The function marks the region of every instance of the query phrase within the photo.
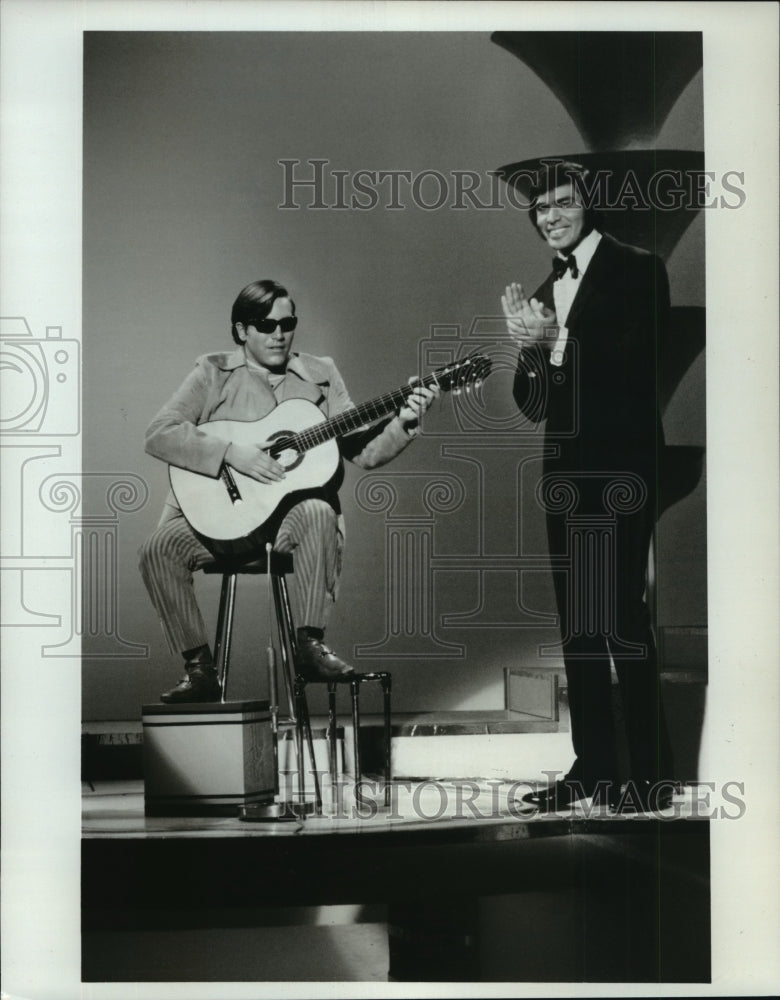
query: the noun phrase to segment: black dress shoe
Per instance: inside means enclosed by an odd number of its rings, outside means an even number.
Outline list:
[[[296,672],[306,680],[331,680],[349,676],[354,672],[354,668],[345,662],[330,649],[320,640],[299,631],[295,664]]]
[[[211,664],[193,663],[186,663],[185,668],[185,674],[174,688],[160,695],[160,700],[164,703],[196,703],[221,701],[221,688],[215,667]]]
[[[661,781],[639,780],[629,779],[618,801],[614,803],[613,810],[618,815],[654,814],[671,808],[676,783],[671,781]]]
[[[543,814],[569,809],[575,802],[588,798],[593,798],[593,805],[608,805],[615,800],[617,785],[612,781],[604,781],[593,784],[587,784],[575,779],[563,779],[544,789],[521,796],[521,802]]]

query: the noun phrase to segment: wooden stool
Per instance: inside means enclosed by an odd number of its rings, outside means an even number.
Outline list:
[[[383,690],[385,806],[390,805],[391,757],[391,675],[387,672],[353,673],[340,678],[307,680],[295,673],[297,645],[296,634],[285,576],[293,571],[292,555],[271,551],[250,558],[220,557],[203,566],[204,573],[223,575],[215,644],[215,661],[222,688],[221,702],[226,700],[229,663],[238,576],[244,574],[267,574],[270,555],[270,576],[290,718],[295,723],[299,794],[302,800],[305,794],[304,739],[308,748],[314,781],[315,805],[318,814],[322,813],[322,796],[316,767],[310,718],[305,690],[307,683],[327,683],[328,689],[329,717],[328,721],[329,763],[330,776],[334,788],[337,778],[336,741],[336,685],[350,684],[356,785],[359,789],[361,773],[361,760],[359,744],[360,716],[359,694],[361,683],[379,682]],[[278,704],[274,669],[269,670],[269,694],[275,735],[278,730],[274,707]]]
[[[300,799],[304,798],[305,786],[303,742],[305,737],[312,763],[317,811],[321,812],[322,800],[315,763],[313,740],[308,709],[305,699],[298,705],[293,687],[294,663],[296,647],[295,632],[285,575],[293,572],[292,554],[269,551],[255,554],[250,557],[215,557],[213,561],[203,566],[203,573],[223,575],[215,641],[215,662],[222,689],[221,702],[226,700],[236,596],[237,580],[240,575],[270,575],[282,663],[282,673],[286,691],[290,721],[295,722],[297,759]],[[278,701],[275,670],[272,662],[269,666],[269,695],[275,744],[278,730],[277,713]]]
[[[269,573],[267,556],[264,552],[261,556],[254,555],[249,559],[230,557],[217,557],[202,567],[204,573],[210,575],[221,574],[222,583],[216,630],[214,654],[215,663],[222,689],[221,702],[226,701],[230,656],[235,609],[237,581],[239,575],[265,575]],[[293,572],[292,555],[271,552],[271,579],[277,623],[284,664],[288,646],[284,632],[286,623],[280,611],[281,603],[288,601],[285,574]],[[288,689],[288,700],[292,714],[292,691]],[[285,682],[291,674],[288,667],[284,672]]]

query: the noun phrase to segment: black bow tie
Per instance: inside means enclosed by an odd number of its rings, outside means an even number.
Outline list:
[[[570,254],[567,258],[562,258],[556,255],[552,261],[553,270],[556,280],[560,278],[566,273],[567,269],[571,270],[572,277],[576,279],[579,274],[576,261],[574,254]]]

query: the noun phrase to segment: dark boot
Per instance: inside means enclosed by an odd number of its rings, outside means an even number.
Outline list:
[[[322,633],[312,635],[312,630],[303,627],[298,629],[297,642],[297,653],[295,663],[296,672],[306,680],[330,680],[348,676],[354,672],[354,668],[345,662],[322,642]]]
[[[194,661],[185,663],[185,674],[174,688],[160,695],[160,700],[166,704],[183,703],[218,702],[221,697],[221,688],[215,666],[209,662]]]

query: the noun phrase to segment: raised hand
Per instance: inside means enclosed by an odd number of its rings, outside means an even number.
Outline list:
[[[502,309],[507,321],[507,331],[514,342],[521,348],[533,344],[539,344],[549,350],[554,346],[558,335],[558,330],[555,312],[547,308],[535,298],[528,299],[521,285],[514,282],[507,286],[501,298]]]

